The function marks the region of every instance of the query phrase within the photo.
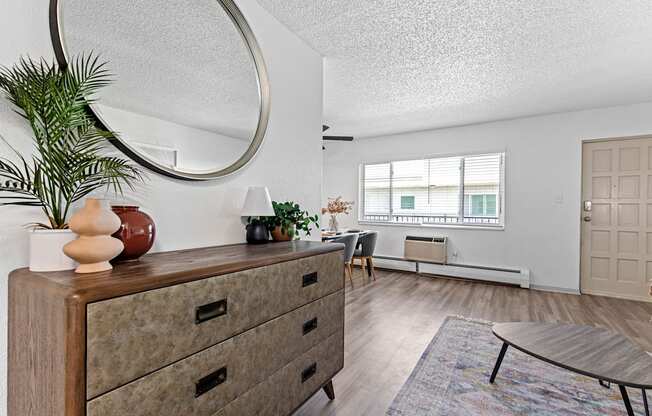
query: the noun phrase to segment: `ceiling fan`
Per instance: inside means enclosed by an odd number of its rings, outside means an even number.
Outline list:
[[[339,136],[323,135],[323,140],[334,141],[349,141],[349,142],[354,140],[354,136]],[[326,125],[322,125],[322,132],[324,132],[330,128],[330,126]],[[322,147],[323,151],[325,148],[323,145]]]

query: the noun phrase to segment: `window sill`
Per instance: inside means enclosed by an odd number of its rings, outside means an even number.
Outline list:
[[[398,227],[427,228],[440,228],[453,229],[476,230],[505,231],[505,225],[481,225],[459,224],[417,224],[389,222],[379,222],[359,220],[357,224],[366,225]]]

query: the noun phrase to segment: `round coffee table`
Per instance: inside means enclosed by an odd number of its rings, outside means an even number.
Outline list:
[[[573,372],[597,379],[604,386],[605,382],[618,384],[628,415],[635,416],[625,387],[641,389],[646,416],[650,415],[645,391],[652,388],[652,357],[621,334],[595,327],[567,324],[527,322],[496,323],[492,329],[495,336],[502,340],[503,344],[490,379],[490,383],[494,382],[507,349],[511,346],[531,356]]]

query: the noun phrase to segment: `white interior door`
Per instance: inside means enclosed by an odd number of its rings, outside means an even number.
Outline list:
[[[581,289],[583,293],[650,301],[649,288],[652,281],[652,137],[583,143],[582,206]]]

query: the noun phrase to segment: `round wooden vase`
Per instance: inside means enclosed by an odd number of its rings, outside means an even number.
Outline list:
[[[80,237],[64,246],[64,253],[80,263],[75,272],[80,273],[90,273],[111,270],[112,266],[109,261],[118,255],[124,249],[123,242],[110,235],[118,230],[121,224],[120,218],[109,209],[108,201],[88,197],[84,207],[76,212],[69,221],[69,227]]]
[[[153,220],[149,215],[139,210],[138,206],[117,205],[113,205],[112,210],[121,220],[120,228],[112,236],[122,241],[124,245],[124,249],[112,262],[136,260],[149,251],[153,245],[155,239],[156,231],[155,225]]]

